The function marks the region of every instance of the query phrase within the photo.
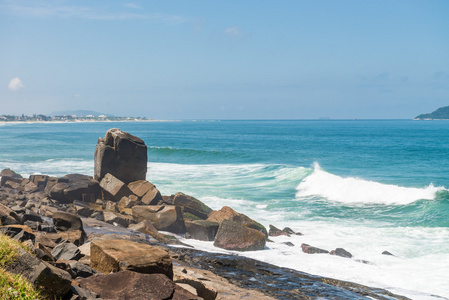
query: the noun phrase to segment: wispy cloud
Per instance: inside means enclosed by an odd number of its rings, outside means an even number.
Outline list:
[[[189,21],[188,19],[182,16],[159,13],[132,13],[123,11],[115,12],[107,11],[109,10],[84,6],[62,5],[56,1],[40,1],[18,0],[14,1],[8,0],[2,2],[1,8],[7,12],[22,16],[33,17],[48,18],[52,17],[59,18],[72,18],[94,20],[103,20],[107,21],[122,20],[134,20],[139,19],[160,22],[180,23]],[[140,8],[140,6],[130,3],[124,5],[133,8]]]
[[[249,34],[243,31],[243,29],[238,26],[233,26],[225,29],[224,32],[225,36],[232,39],[246,38],[251,36],[251,34]]]
[[[141,7],[142,6],[132,3],[125,3],[124,6],[130,8],[136,9],[140,9]]]
[[[8,88],[13,91],[17,91],[22,88],[24,87],[24,85],[20,78],[16,77],[12,79],[11,79],[8,85]]]

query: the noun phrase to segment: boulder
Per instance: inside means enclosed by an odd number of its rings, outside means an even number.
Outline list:
[[[382,252],[383,255],[387,255],[394,256],[393,254],[388,251],[387,252],[386,250]]]
[[[268,235],[272,237],[281,236],[290,236],[289,234],[270,224],[269,227],[269,233]]]
[[[266,240],[266,236],[261,232],[255,229],[250,228],[243,225],[235,221],[229,220],[225,220],[220,223],[220,225],[214,241],[214,246],[225,249],[229,250],[246,251],[261,250],[265,248]]]
[[[144,221],[137,223],[139,224],[129,225],[128,229],[146,234],[150,236],[159,241],[163,240],[164,238],[149,220],[144,220]]]
[[[67,240],[73,243],[77,246],[79,246],[83,244],[85,239],[85,235],[84,231],[78,230],[73,230],[69,231],[63,231],[56,233],[47,233],[46,236],[57,244],[63,240]]]
[[[332,255],[336,255],[342,257],[348,258],[352,258],[352,254],[345,250],[346,249],[341,248],[337,248],[334,250],[330,251],[331,256]]]
[[[81,257],[81,253],[77,246],[69,241],[65,240],[64,240],[54,247],[51,253],[53,257],[57,260],[59,259],[72,260],[77,260]]]
[[[131,223],[132,219],[132,217],[109,211],[105,211],[104,213],[103,211],[103,216],[104,222],[118,226],[116,225],[118,225],[122,226],[126,228]]]
[[[61,211],[58,211],[53,214],[53,222],[54,224],[59,230],[64,231],[80,230],[83,231],[83,225],[81,220],[79,216],[75,214],[70,213]]]
[[[75,262],[70,262],[69,265],[75,277],[81,277],[86,278],[98,273],[98,272],[89,266],[84,264],[77,261],[73,261]]]
[[[138,205],[139,201],[138,197],[135,195],[128,195],[130,196],[125,196],[121,198],[119,202],[117,204],[117,209],[122,213],[127,209],[131,208],[136,205]]]
[[[171,196],[169,200],[167,201],[169,204],[181,206],[184,212],[191,214],[202,220],[206,220],[212,211],[212,209],[203,203],[199,200],[191,196],[179,192]]]
[[[255,229],[262,232],[268,238],[268,234],[266,228],[262,225],[243,214],[239,213],[235,211],[231,208],[225,205],[223,208],[217,211],[213,211],[209,214],[208,221],[220,223],[224,220],[231,220],[245,226],[249,228]]]
[[[34,285],[42,287],[47,295],[58,299],[67,294],[70,289],[71,281],[71,277],[69,273],[40,260],[29,253],[21,249],[17,249],[18,255],[13,262],[5,266],[6,270],[16,274],[20,274],[26,277]]]
[[[0,203],[0,225],[6,225],[23,224],[21,217],[11,209],[8,207]]]
[[[113,200],[117,202],[123,197],[125,196],[129,196],[131,193],[127,186],[124,182],[117,178],[113,175],[109,173],[107,173],[103,178],[100,183],[103,193],[103,199]]]
[[[38,188],[41,191],[45,191],[46,186],[49,178],[49,176],[45,175],[30,175],[29,180],[35,184]]]
[[[12,238],[21,242],[23,242],[29,240],[35,241],[35,236],[31,228],[25,225],[8,225],[0,227],[0,233],[2,233]]]
[[[96,146],[95,153],[94,178],[101,181],[106,174],[109,173],[125,183],[146,179],[147,165],[147,147],[142,139],[115,128],[107,131],[104,138],[99,138]]]
[[[113,300],[130,299],[169,299],[186,300],[203,299],[187,291],[179,286],[162,274],[141,274],[129,271],[122,271],[117,273],[105,275],[97,274],[88,278],[78,280],[81,287],[94,292],[101,298]]]
[[[140,222],[144,220],[150,220],[154,226],[158,230],[163,231],[167,231],[175,233],[185,233],[186,231],[181,209],[179,206],[165,205],[157,205],[153,206],[145,205],[140,205],[132,207],[132,214],[136,222]]]
[[[91,267],[103,273],[117,272],[121,270],[129,270],[141,273],[151,274],[156,273],[160,273],[164,274],[171,279],[173,278],[173,271],[171,259],[167,252],[161,249],[156,247],[125,240],[95,240],[91,242],[90,258],[91,260]]]
[[[191,238],[204,241],[212,241],[214,240],[217,233],[219,227],[218,223],[205,220],[196,220],[192,221],[186,220],[185,223],[187,233],[189,234]]]
[[[329,252],[329,251],[315,247],[311,246],[307,244],[303,243],[301,246],[303,252],[309,254],[328,254]]]
[[[50,187],[49,181],[47,184],[46,191],[48,195],[53,199],[57,200],[61,203],[71,203],[75,200],[81,201],[88,195],[93,195],[95,198],[99,196],[100,192],[100,186],[98,182],[91,177],[86,175],[78,174],[68,174],[58,179],[56,183],[52,185],[48,190],[49,185]]]
[[[8,168],[7,169],[3,169],[0,173],[0,177],[7,177],[20,179],[24,178],[21,175],[12,170]]]

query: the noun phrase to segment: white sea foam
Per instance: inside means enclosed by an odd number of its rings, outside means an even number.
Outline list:
[[[438,192],[446,189],[443,187],[435,187],[431,184],[424,188],[413,188],[403,187],[395,185],[385,184],[353,177],[341,177],[327,172],[321,169],[319,165],[315,164],[313,173],[302,181],[297,187],[297,192],[296,197],[300,198],[313,196],[317,196],[325,198],[331,201],[335,201],[354,204],[357,203],[395,204],[408,204],[421,199],[433,200]]]

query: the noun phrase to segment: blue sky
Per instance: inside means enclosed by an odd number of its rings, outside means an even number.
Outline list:
[[[411,118],[449,104],[449,1],[380,0],[241,1],[130,1],[0,0],[0,114],[49,114],[54,111],[85,109],[118,115],[143,116],[158,119],[282,119],[345,118]]]

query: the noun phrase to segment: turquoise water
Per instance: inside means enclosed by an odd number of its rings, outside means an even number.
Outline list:
[[[447,277],[449,267],[449,121],[375,120],[305,120],[301,121],[208,121],[34,124],[0,124],[0,169],[10,168],[26,176],[37,173],[59,176],[69,173],[81,173],[93,175],[93,155],[98,137],[103,136],[108,128],[119,128],[142,138],[148,146],[149,170],[146,178],[157,186],[164,195],[182,191],[199,198],[215,209],[228,205],[267,225],[288,226],[304,233],[304,237],[290,238],[297,246],[290,248],[282,244],[284,238],[278,238],[263,251],[247,255],[284,266],[287,256],[289,262],[286,266],[321,275],[325,275],[391,289],[418,299],[432,298],[430,293],[449,298]],[[372,266],[330,256],[313,256],[301,253],[300,246],[304,242],[330,250],[343,246],[357,258],[372,261]],[[397,255],[391,258],[380,254],[385,249]],[[200,243],[194,246],[213,249],[212,245]]]

